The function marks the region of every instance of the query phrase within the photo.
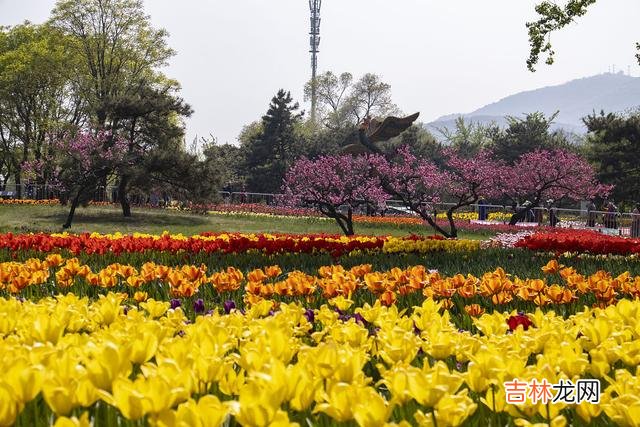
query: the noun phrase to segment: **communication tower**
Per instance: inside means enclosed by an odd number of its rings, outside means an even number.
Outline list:
[[[321,20],[320,16],[322,0],[309,0],[309,5],[311,14],[310,23],[310,51],[311,55],[312,83],[311,108],[311,119],[313,123],[316,119],[317,96],[316,91],[316,80],[319,48],[320,44],[320,28]]]

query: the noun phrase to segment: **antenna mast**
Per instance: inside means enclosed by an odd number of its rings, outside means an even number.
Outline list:
[[[317,56],[319,52],[320,38],[320,28],[321,20],[320,16],[322,0],[309,0],[309,5],[311,14],[310,23],[311,23],[310,38],[311,67],[312,71],[312,85],[311,108],[311,119],[315,124],[316,118],[316,109],[317,103],[316,86],[317,64]]]

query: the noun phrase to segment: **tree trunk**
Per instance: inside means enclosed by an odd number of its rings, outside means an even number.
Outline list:
[[[450,237],[455,238],[457,238],[457,229],[453,216],[453,211],[456,209],[452,207],[448,210],[446,214],[449,221],[450,229],[450,234],[449,232]]]
[[[20,199],[22,198],[21,176],[21,175],[20,171],[16,171],[15,174],[15,189],[16,193],[15,198]]]
[[[520,221],[525,218],[527,214],[531,209],[532,208],[527,208],[513,214],[510,220],[509,224],[510,226],[514,226]]]
[[[347,219],[346,223],[347,231],[347,235],[350,236],[354,235],[353,224],[352,212],[352,208],[349,208],[348,211]]]
[[[353,223],[350,217],[346,217],[336,212],[334,216],[333,217],[345,235],[346,236],[350,236],[354,235],[353,224]]]
[[[125,217],[132,217],[130,202],[127,195],[126,188],[128,184],[129,177],[125,175],[121,177],[121,179],[118,188],[118,195],[122,209],[123,215]]]
[[[424,216],[420,214],[423,219],[432,226],[432,228],[446,238],[451,238],[456,236],[453,236],[445,230],[440,227],[436,222],[436,221],[429,216]]]
[[[67,229],[70,228],[74,217],[75,211],[78,205],[79,205],[79,201],[82,193],[84,191],[84,187],[78,190],[78,191],[75,198],[73,199],[70,210],[69,214],[65,223],[63,226],[63,229]]]

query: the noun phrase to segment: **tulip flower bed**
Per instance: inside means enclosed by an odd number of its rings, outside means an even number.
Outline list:
[[[640,362],[640,334],[636,323],[640,315],[640,270],[621,258],[554,258],[520,249],[480,248],[480,242],[411,236],[405,238],[356,236],[205,233],[196,236],[67,234],[0,235],[0,309],[0,426],[80,425],[159,426],[262,426],[271,425],[446,426],[525,425],[540,423],[555,425],[636,425],[640,408],[640,381],[635,370]],[[577,389],[573,400],[558,397],[562,387],[596,383],[602,393],[586,395]],[[514,387],[534,388],[545,380],[549,386],[546,394],[527,394],[521,403],[514,401]]]
[[[268,215],[285,217],[290,216],[299,216],[316,217],[331,221],[332,219],[323,216],[313,209],[297,208],[274,206],[259,204],[222,204],[210,206],[210,212],[217,214],[228,214],[232,215],[243,214]],[[414,224],[422,224],[425,222],[417,216],[395,215],[385,216],[374,216],[354,215],[353,219],[357,222],[378,222]],[[479,220],[478,212],[457,212],[453,215],[455,220],[466,221]],[[491,212],[488,216],[488,220],[493,221],[504,221],[508,222],[511,217],[511,213],[499,212]],[[447,218],[446,213],[439,213],[436,218],[446,220]]]
[[[216,205],[208,212],[213,215],[239,217],[264,217],[285,219],[290,218],[297,218],[312,221],[333,222],[333,219],[323,216],[312,210],[297,208],[286,208],[255,204],[246,205]],[[462,232],[478,233],[478,232],[491,234],[500,232],[519,231],[521,227],[508,225],[507,223],[511,217],[510,213],[496,212],[490,213],[488,219],[490,223],[471,222],[478,220],[478,214],[473,212],[460,212],[453,215],[457,228]],[[354,215],[353,220],[355,224],[390,225],[412,230],[415,226],[419,231],[429,227],[422,219],[417,216],[394,215],[378,216]],[[436,221],[440,227],[448,227],[446,214],[442,213],[437,215]],[[504,224],[496,223],[497,222],[504,222]]]
[[[478,276],[457,274],[448,277],[435,270],[428,270],[423,266],[413,266],[405,269],[395,268],[388,271],[374,271],[370,264],[358,265],[348,269],[338,265],[320,267],[315,275],[296,270],[286,273],[277,265],[245,271],[232,267],[219,271],[209,271],[205,265],[165,266],[148,261],[139,268],[117,263],[98,270],[79,262],[77,258],[66,259],[54,253],[43,260],[31,259],[24,262],[0,262],[0,295],[33,298],[72,292],[79,296],[98,297],[108,291],[118,291],[134,304],[152,298],[162,300],[172,299],[178,305],[184,305],[188,311],[198,313],[207,308],[221,307],[226,300],[234,306],[250,306],[265,300],[272,300],[278,303],[305,301],[312,307],[336,297],[361,303],[372,303],[376,300],[386,306],[396,305],[400,308],[408,308],[421,302],[425,297],[439,302],[458,316],[456,320],[461,326],[469,321],[468,317],[498,310],[532,310],[538,307],[557,310],[561,314],[572,314],[585,305],[609,306],[621,298],[635,299],[640,297],[640,276],[632,276],[628,271],[616,276],[601,270],[591,275],[580,274],[576,269],[559,264],[557,260],[551,260],[541,270],[548,276],[544,278],[522,278],[508,274],[501,268]]]
[[[559,229],[554,231],[547,230],[530,235],[523,238],[514,245],[517,247],[524,248],[536,251],[553,252],[570,252],[600,254],[609,254],[628,255],[640,253],[640,240],[606,235],[593,231],[587,230]]]
[[[0,205],[11,205],[15,206],[17,205],[40,206],[53,206],[60,205],[60,200],[56,199],[0,199]],[[111,204],[108,202],[91,201],[88,205],[95,206],[107,206]]]
[[[285,304],[262,299],[243,311],[228,307],[192,319],[168,302],[151,300],[132,306],[124,303],[122,295],[110,293],[93,302],[72,294],[33,301],[0,298],[0,370],[0,425],[34,426],[110,425],[130,426],[309,425],[407,426],[510,425],[637,425],[640,403],[640,380],[636,370],[640,360],[640,340],[637,330],[640,302],[624,300],[605,309],[584,309],[566,318],[537,310],[529,315],[499,311],[475,318],[473,331],[459,329],[442,305],[429,299],[405,312],[379,303],[356,305],[340,297],[311,310],[296,302]],[[557,396],[584,380],[596,388],[588,395]],[[540,395],[526,393],[537,384],[555,385]],[[515,399],[521,392],[513,386],[525,387],[521,404]]]
[[[39,200],[31,199],[0,199],[0,205],[39,205],[48,206],[59,205],[60,201],[57,199],[43,199]]]
[[[266,254],[283,253],[305,253],[326,252],[338,257],[355,251],[364,251],[388,253],[423,253],[443,251],[447,252],[479,249],[480,245],[479,241],[455,240],[445,240],[437,236],[426,237],[412,236],[404,238],[363,236],[349,237],[334,235],[299,235],[277,234],[208,233],[187,237],[180,235],[147,235],[141,234],[127,235],[115,234],[111,235],[89,234],[74,235],[65,233],[57,234],[0,234],[0,249],[9,249],[13,251],[33,251],[48,252],[66,250],[73,254],[142,253],[149,251],[176,253],[242,253],[254,251]]]

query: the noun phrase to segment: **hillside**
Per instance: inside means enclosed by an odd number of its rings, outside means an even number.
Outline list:
[[[585,131],[581,118],[595,111],[621,112],[640,107],[640,77],[631,77],[620,72],[616,74],[608,73],[575,80],[562,84],[518,93],[504,98],[494,103],[489,104],[469,113],[446,115],[426,125],[431,130],[442,128],[452,128],[457,117],[462,116],[469,120],[486,124],[494,122],[502,127],[506,124],[505,116],[515,116],[520,117],[526,113],[540,111],[549,116],[559,110],[554,129],[563,129],[570,132],[581,133]]]

